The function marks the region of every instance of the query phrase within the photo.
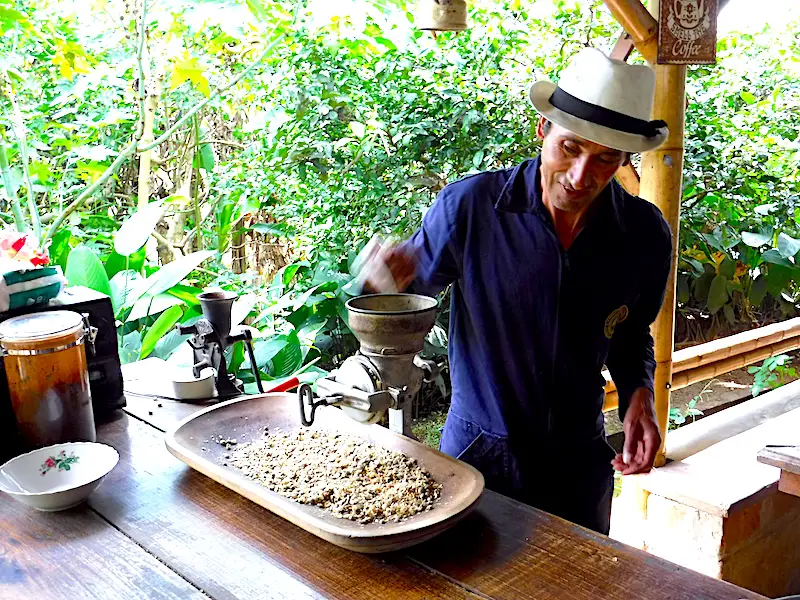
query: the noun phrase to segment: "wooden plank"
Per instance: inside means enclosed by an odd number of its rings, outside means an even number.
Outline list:
[[[477,510],[460,525],[421,546],[406,551],[419,563],[489,597],[504,600],[529,599],[534,600],[568,599],[668,600],[737,600],[763,597],[730,584],[700,574],[620,543],[494,493],[486,492]]]
[[[95,514],[85,505],[57,513],[39,512],[7,497],[0,501],[0,596],[5,600],[85,599],[89,600],[118,598],[133,599],[208,599],[206,595],[184,580]]]
[[[782,471],[779,481],[778,486],[779,491],[796,496],[800,497],[800,475],[786,471]]]
[[[645,59],[652,65],[656,64],[657,52],[657,42],[658,24],[654,17],[649,13],[640,0],[603,0],[616,20],[630,36],[636,47]]]
[[[767,446],[758,453],[758,461],[788,471],[794,474],[800,475],[800,446],[789,446],[785,447]]]
[[[125,415],[98,428],[98,439],[115,447],[120,454],[120,462],[90,499],[92,508],[153,555],[214,598],[266,599],[271,598],[301,599],[322,598],[365,600],[478,598],[457,584],[424,570],[401,556],[393,555],[368,556],[347,551],[319,539],[191,469],[168,453],[161,433],[149,425]]]
[[[411,566],[397,553],[377,570],[372,563],[377,558],[346,552],[313,537],[178,463],[168,466],[164,458],[144,462],[161,464],[157,473],[151,469],[150,485],[163,488],[159,495],[170,497],[175,507],[139,508],[136,513],[111,519],[125,522],[122,528],[158,556],[198,585],[204,571],[214,580],[225,576],[214,563],[219,554],[201,550],[205,538],[217,539],[227,559],[272,573],[276,569],[287,569],[330,597],[379,597],[368,594],[373,585],[387,588],[386,598],[439,597],[521,598],[620,599],[654,600],[704,597],[711,600],[763,598],[623,545],[487,490],[476,512],[444,535],[404,552],[421,570],[408,572]],[[153,447],[153,433],[142,423],[129,423],[125,432],[120,421],[114,431],[100,430],[100,434],[121,451],[120,468],[132,467],[131,482],[136,480],[137,463],[144,460],[138,446]],[[449,580],[454,586],[449,590],[438,587],[421,597],[416,587],[399,593],[393,588],[395,577],[412,577],[420,587],[434,585],[425,573],[442,574],[435,586]],[[345,584],[329,580],[334,574],[321,575],[319,565],[338,564],[337,574],[361,580],[360,594],[337,595]],[[173,550],[148,544],[148,538],[168,536],[171,529],[181,530],[192,550]],[[119,485],[107,487],[122,496],[108,498],[109,507],[140,494],[123,488],[124,478]],[[264,588],[247,587],[251,595]],[[198,513],[204,516],[205,524],[198,524]],[[256,564],[250,552],[258,552]],[[288,545],[291,539],[290,551],[280,549]],[[215,533],[204,531],[213,526]]]

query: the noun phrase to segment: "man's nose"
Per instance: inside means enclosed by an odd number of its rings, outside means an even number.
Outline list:
[[[581,190],[591,186],[593,183],[593,175],[592,175],[588,158],[580,157],[573,164],[567,173],[569,182],[572,188],[576,190]]]

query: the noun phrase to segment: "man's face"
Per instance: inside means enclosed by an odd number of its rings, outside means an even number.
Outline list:
[[[554,123],[546,135],[544,130],[546,121],[542,116],[538,122],[537,133],[543,140],[541,156],[541,182],[544,198],[557,209],[570,213],[580,212],[585,209],[595,200],[610,181],[619,167],[625,163],[628,157],[626,153],[591,142]]]

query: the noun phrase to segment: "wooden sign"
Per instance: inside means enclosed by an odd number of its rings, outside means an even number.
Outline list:
[[[660,0],[659,5],[659,34],[657,63],[662,64],[715,64],[715,56],[718,0]]]

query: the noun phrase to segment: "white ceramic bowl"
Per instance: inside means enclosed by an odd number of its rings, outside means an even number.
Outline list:
[[[200,373],[200,378],[195,378],[193,372],[192,368],[177,369],[173,374],[172,379],[173,390],[177,399],[194,400],[213,398],[215,391],[214,369],[210,367],[206,367]]]
[[[41,448],[14,458],[0,466],[0,489],[23,503],[42,511],[59,511],[75,506],[86,500],[117,463],[120,457],[114,448],[105,444],[88,442],[70,442]]]

